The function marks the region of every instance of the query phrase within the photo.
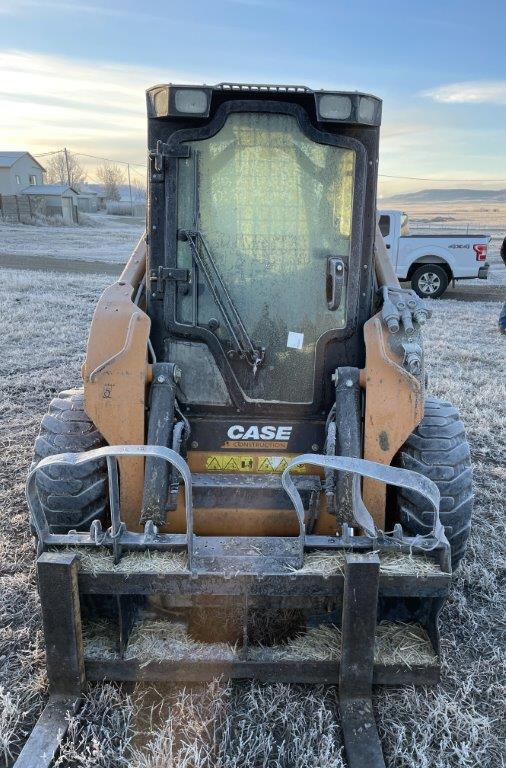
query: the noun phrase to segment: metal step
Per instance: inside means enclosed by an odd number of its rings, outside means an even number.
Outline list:
[[[293,504],[281,484],[281,475],[268,473],[264,474],[234,473],[192,473],[193,507],[215,508],[213,507],[230,508],[276,509],[293,509]],[[315,475],[300,475],[293,478],[295,484],[301,495],[305,511],[311,509],[317,502],[319,493],[322,487],[320,477]]]

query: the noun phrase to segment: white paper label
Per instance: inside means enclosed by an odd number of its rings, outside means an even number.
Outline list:
[[[304,340],[304,334],[290,331],[288,334],[287,345],[285,345],[289,348],[298,349],[302,349]]]

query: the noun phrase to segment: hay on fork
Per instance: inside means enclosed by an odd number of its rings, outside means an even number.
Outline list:
[[[150,620],[136,624],[131,633],[125,655],[126,659],[137,659],[141,661],[158,660],[180,660],[187,659],[232,661],[237,659],[237,652],[235,647],[227,643],[219,642],[211,643],[199,642],[190,637],[184,623],[176,623],[160,620]]]
[[[77,554],[80,558],[82,572],[95,575],[101,572],[106,572],[127,574],[142,571],[161,574],[188,572],[186,552],[175,552],[167,551],[163,552],[149,550],[125,552],[118,564],[114,564],[112,551],[104,547],[99,548],[81,547],[65,547],[54,551],[65,553]]]
[[[380,572],[390,574],[402,574],[420,576],[435,574],[441,571],[439,564],[433,559],[423,554],[416,554],[397,551],[380,553]],[[295,572],[300,573],[313,573],[325,576],[329,576],[338,573],[344,574],[345,568],[345,551],[320,550],[305,554],[303,567]]]

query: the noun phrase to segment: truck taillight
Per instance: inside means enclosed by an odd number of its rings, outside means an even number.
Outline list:
[[[476,254],[476,260],[479,261],[484,261],[486,260],[487,252],[487,244],[474,244],[473,248]]]

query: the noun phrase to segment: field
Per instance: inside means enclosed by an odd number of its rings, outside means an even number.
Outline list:
[[[506,203],[498,202],[481,203],[477,202],[422,203],[418,202],[411,202],[407,205],[397,204],[393,199],[389,206],[403,210],[407,212],[411,223],[411,234],[421,234],[474,233],[488,233],[491,237],[487,259],[491,266],[487,283],[493,285],[506,283],[506,274],[499,254],[500,246],[506,234]],[[484,281],[465,281],[465,286],[471,283],[484,285]]]
[[[0,221],[0,266],[12,266],[19,264],[24,267],[36,267],[53,268],[58,270],[71,268],[84,271],[99,267],[101,262],[109,266],[109,272],[125,262],[143,232],[145,220],[138,218],[100,214],[90,215],[80,214],[81,226],[54,226],[47,222],[31,225]]]
[[[506,604],[503,580],[505,557],[504,493],[506,442],[505,338],[496,332],[500,301],[459,301],[448,298],[433,303],[434,315],[425,332],[431,392],[456,403],[468,427],[475,469],[476,501],[474,525],[467,557],[454,580],[451,596],[442,613],[443,683],[437,688],[395,688],[376,692],[374,702],[388,765],[392,768],[499,768],[506,765],[504,704],[505,690],[504,640]],[[43,706],[47,696],[39,609],[34,579],[32,539],[29,532],[23,486],[38,425],[51,397],[60,389],[79,384],[79,368],[84,352],[89,322],[98,294],[112,279],[105,274],[2,268],[0,272],[0,320],[3,330],[3,352],[0,363],[2,465],[0,471],[0,765],[10,766]],[[62,768],[292,768],[339,768],[343,765],[335,690],[301,686],[216,683],[211,685],[157,692],[148,687],[127,690],[113,685],[94,685],[79,716],[73,719],[58,765]],[[125,237],[116,228],[63,230],[52,258],[123,261],[140,232],[134,221]],[[23,233],[39,245],[24,245],[26,258],[52,257],[36,233],[44,227],[23,227]],[[0,254],[24,240],[3,225],[0,230]],[[88,238],[88,232],[100,232],[94,245]]]

